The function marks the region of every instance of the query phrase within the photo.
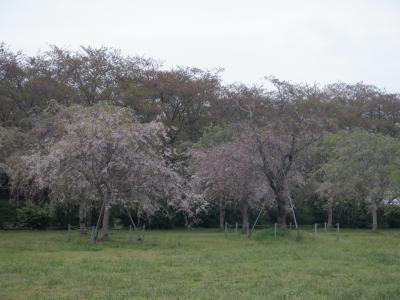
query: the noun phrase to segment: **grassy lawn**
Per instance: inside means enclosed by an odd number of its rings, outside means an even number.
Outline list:
[[[211,299],[400,299],[400,230],[383,230],[376,234],[365,230],[343,230],[338,242],[334,231],[328,233],[320,232],[315,240],[312,230],[302,230],[302,240],[296,241],[293,233],[275,238],[270,230],[257,231],[251,239],[231,233],[227,237],[213,230],[199,230],[190,231],[146,231],[145,243],[134,242],[129,244],[127,231],[112,231],[110,241],[96,245],[88,245],[88,237],[74,232],[71,241],[67,241],[66,231],[0,231],[0,299]]]

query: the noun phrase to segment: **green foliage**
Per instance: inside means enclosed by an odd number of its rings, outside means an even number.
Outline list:
[[[15,206],[13,205],[8,201],[4,200],[0,200],[0,229],[3,229],[9,227],[13,227],[16,220],[17,214],[17,212]]]
[[[340,205],[342,208],[347,206],[347,209],[338,212],[349,216],[355,226],[366,226],[367,218],[364,208],[359,210],[366,205],[370,208],[378,207],[383,205],[385,199],[391,199],[395,196],[399,180],[397,160],[400,154],[400,143],[398,139],[379,133],[374,133],[359,129],[355,129],[350,131],[342,131],[335,134],[326,135],[324,142],[324,150],[327,151],[327,158],[320,170],[322,175],[320,186],[318,190],[321,195],[328,198],[332,206]]]
[[[195,145],[195,147],[202,148],[215,146],[224,143],[229,142],[234,140],[234,133],[232,129],[228,128],[223,128],[219,126],[212,126],[214,127],[209,127],[205,129],[203,135]]]
[[[73,224],[78,225],[79,220],[78,215],[78,205],[67,201],[64,203],[53,203],[50,207],[49,213],[50,221],[49,221],[51,226],[56,227],[61,227],[65,228],[68,224]]]
[[[314,210],[312,206],[308,204],[302,204],[296,206],[296,216],[300,224],[307,224],[307,225],[315,223],[314,214]]]
[[[49,226],[51,217],[49,208],[46,206],[42,206],[33,204],[29,204],[21,208],[17,209],[17,217],[18,223],[22,226],[20,227],[35,229],[43,229]]]
[[[390,175],[390,189],[391,195],[393,198],[398,197],[400,197],[400,169],[395,169],[397,170],[393,170]]]
[[[388,205],[384,207],[384,214],[385,220],[389,226],[390,227],[396,228],[400,227],[400,206],[398,205]]]

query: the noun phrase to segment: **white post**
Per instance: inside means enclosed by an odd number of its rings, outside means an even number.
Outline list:
[[[337,224],[337,240],[339,240],[339,229],[340,231],[339,226],[339,221]]]
[[[314,226],[314,238],[318,237],[317,236],[317,223],[315,223]]]
[[[72,225],[68,224],[68,241],[72,240],[71,239],[71,226]]]
[[[227,234],[227,222],[225,222],[225,224],[224,231],[226,237]]]
[[[235,226],[235,234],[237,234],[238,223],[236,221]]]

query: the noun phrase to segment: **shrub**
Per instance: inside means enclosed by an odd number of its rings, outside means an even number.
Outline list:
[[[10,202],[5,200],[1,200],[0,203],[0,228],[2,229],[6,228],[11,227],[15,224],[17,215],[16,209]]]
[[[388,205],[384,207],[384,217],[389,227],[400,227],[400,206],[396,205]]]
[[[41,229],[45,228],[49,225],[50,219],[50,212],[47,206],[43,207],[38,205],[30,204],[17,210],[17,220],[21,227],[35,229]]]
[[[66,228],[68,224],[79,224],[79,216],[78,218],[79,210],[79,206],[75,204],[73,204],[66,202],[68,203],[57,203],[51,204],[49,209],[50,217],[50,226],[59,228],[62,227]]]

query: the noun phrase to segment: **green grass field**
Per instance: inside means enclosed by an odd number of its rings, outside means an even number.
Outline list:
[[[383,230],[376,234],[366,230],[343,230],[338,242],[334,232],[320,232],[315,240],[312,230],[303,230],[301,240],[296,242],[294,232],[275,238],[270,230],[257,231],[251,239],[230,233],[227,237],[213,230],[175,231],[147,231],[144,243],[134,242],[129,244],[127,231],[111,231],[111,241],[94,245],[88,244],[88,237],[74,232],[71,241],[67,241],[66,231],[0,231],[0,299],[198,299],[400,299],[400,230]]]

